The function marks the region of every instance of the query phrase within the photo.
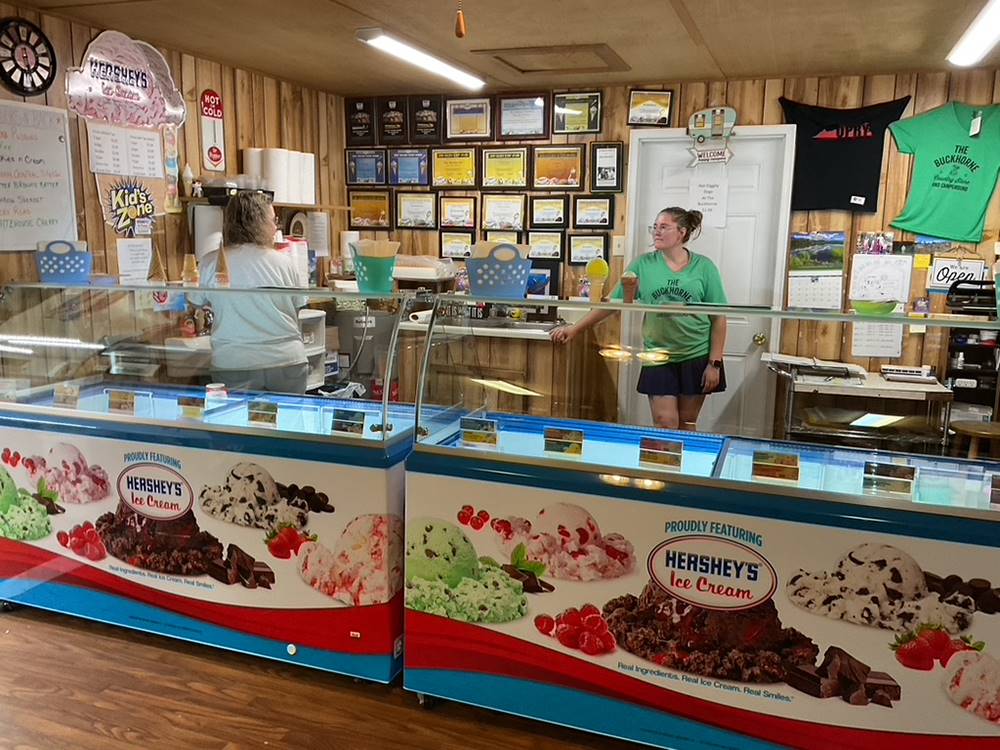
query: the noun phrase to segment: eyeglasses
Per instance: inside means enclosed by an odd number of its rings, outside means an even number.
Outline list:
[[[671,225],[647,225],[647,231],[650,237],[655,236],[658,232],[665,233],[667,230],[672,228]]]

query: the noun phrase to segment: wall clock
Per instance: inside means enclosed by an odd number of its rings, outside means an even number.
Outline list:
[[[40,28],[27,20],[18,18],[7,18],[0,21],[0,82],[14,93],[25,96],[36,96],[46,91],[54,81],[56,72],[56,58],[50,42]]]

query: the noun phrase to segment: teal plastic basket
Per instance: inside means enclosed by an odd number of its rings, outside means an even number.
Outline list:
[[[351,249],[354,260],[356,279],[360,293],[371,294],[387,294],[393,292],[394,284],[393,273],[396,260],[395,255],[388,257],[370,257],[359,255],[353,246]]]
[[[486,258],[470,258],[465,261],[468,273],[470,292],[476,296],[509,299],[525,299],[531,267],[531,261],[521,257],[516,247],[508,244],[501,244],[494,247]]]

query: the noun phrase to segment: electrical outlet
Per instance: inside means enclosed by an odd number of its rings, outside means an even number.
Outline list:
[[[612,238],[612,256],[623,257],[625,254],[625,237],[622,235],[614,235]],[[997,253],[1000,253],[999,249]]]

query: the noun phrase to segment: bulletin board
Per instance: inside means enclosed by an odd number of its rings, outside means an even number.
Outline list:
[[[0,252],[35,250],[39,242],[78,239],[67,110],[58,108],[0,100]]]

